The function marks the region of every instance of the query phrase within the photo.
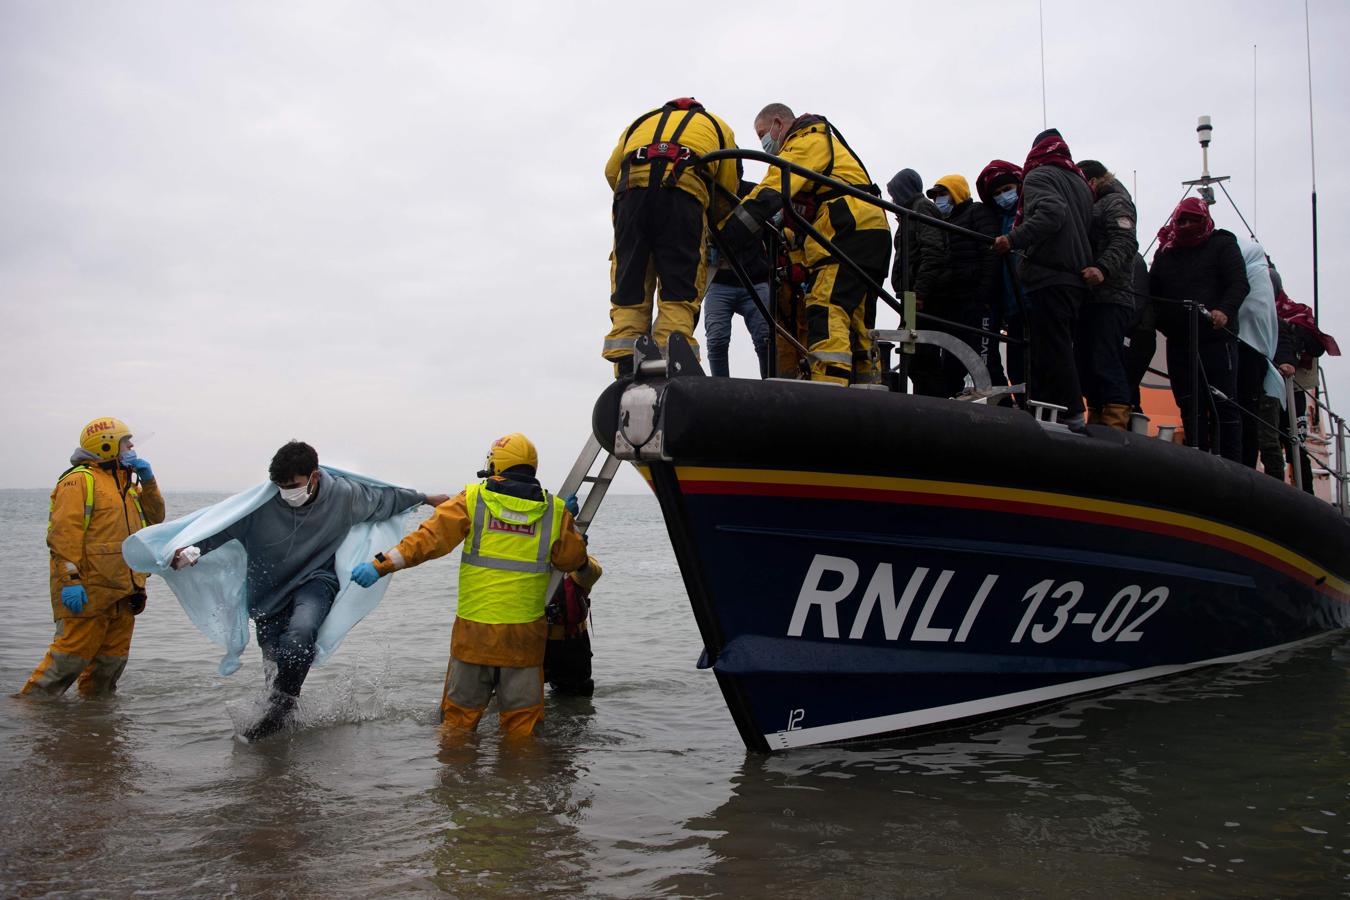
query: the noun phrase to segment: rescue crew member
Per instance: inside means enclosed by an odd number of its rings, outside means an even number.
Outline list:
[[[131,571],[122,559],[121,544],[132,532],[165,519],[165,505],[149,463],[136,455],[130,429],[120,419],[105,417],[88,422],[70,459],[72,467],[62,474],[51,496],[47,542],[50,552],[50,588],[56,638],[20,693],[63,694],[78,677],[78,689],[84,697],[112,694],[127,663],[135,616],[144,609],[146,575]]]
[[[727,159],[708,167],[694,165],[697,155],[737,146],[731,127],[692,98],[678,98],[641,116],[621,134],[605,168],[605,176],[614,194],[612,210],[614,245],[611,257],[611,330],[604,341],[603,356],[615,364],[615,377],[631,374],[634,343],[639,336],[649,335],[663,351],[671,333],[680,332],[698,352],[694,332],[706,281],[705,240],[705,212],[717,199],[718,184],[733,198],[722,206],[729,209],[740,180],[739,162]],[[652,303],[659,286],[659,301],[654,325],[652,319]]]
[[[501,712],[500,728],[507,737],[529,736],[543,715],[543,664],[549,631],[544,613],[550,570],[575,571],[587,563],[585,545],[563,500],[546,492],[535,477],[539,458],[533,444],[521,433],[508,434],[492,444],[482,482],[467,485],[461,493],[445,503],[394,548],[353,569],[352,580],[366,588],[378,578],[448,554],[468,539],[459,565],[457,613],[452,632],[450,659],[441,703],[442,721],[449,729],[474,730],[495,692]]]
[[[176,549],[172,564],[175,569],[196,564],[197,558],[237,539],[247,553],[246,592],[262,656],[276,667],[265,713],[240,736],[252,743],[283,729],[291,716],[316,653],[316,637],[340,589],[334,561],[337,550],[355,524],[367,521],[383,521],[421,503],[435,506],[449,498],[445,494],[429,496],[406,488],[372,486],[320,469],[316,450],[305,442],[289,441],[275,453],[269,465],[269,478],[280,491],[253,512],[192,548]]]
[[[806,314],[807,347],[813,356],[810,379],[843,384],[878,380],[869,331],[875,323],[876,294],[868,282],[879,285],[887,275],[892,239],[883,210],[814,181],[788,173],[788,189],[791,205],[783,220],[789,229],[794,221],[805,222],[861,267],[869,279],[865,282],[852,268],[841,264],[827,248],[800,229],[807,275]],[[771,103],[755,117],[755,130],[766,152],[830,178],[879,194],[864,166],[832,124],[820,115],[809,114],[798,117],[783,103]],[[722,224],[723,233],[732,246],[746,246],[784,206],[782,170],[772,168],[764,181],[758,184]]]
[[[591,642],[588,627],[591,591],[603,572],[597,560],[588,554],[585,565],[565,577],[546,606],[546,616],[548,623],[548,639],[543,666],[544,678],[554,693],[590,697],[594,692]],[[569,500],[568,510],[575,514],[574,498]]]

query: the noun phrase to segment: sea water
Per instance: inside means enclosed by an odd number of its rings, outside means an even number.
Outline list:
[[[442,743],[436,722],[455,600],[457,554],[396,575],[384,602],[306,683],[296,729],[254,746],[232,737],[258,713],[263,669],[255,645],[234,677],[215,674],[220,652],[192,627],[162,582],[153,579],[117,699],[40,701],[13,698],[51,638],[45,545],[46,491],[0,491],[0,739],[0,896],[314,897],[723,896],[826,897],[951,896],[1329,896],[1350,894],[1350,641],[1344,634],[1256,662],[1208,670],[876,747],[807,749],[769,757],[745,752],[710,672],[695,669],[701,645],[657,506],[650,496],[611,496],[592,527],[590,548],[606,570],[594,593],[595,697],[550,699],[535,741],[503,746],[490,711],[477,735]],[[171,517],[221,497],[170,493]]]

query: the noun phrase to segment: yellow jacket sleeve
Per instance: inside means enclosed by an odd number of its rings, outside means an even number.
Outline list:
[[[564,572],[574,572],[585,564],[587,557],[585,543],[576,529],[575,522],[570,512],[565,511],[558,538],[550,549],[550,561],[554,568]]]
[[[590,591],[602,575],[603,571],[597,560],[592,556],[588,555],[585,565],[569,575],[576,584],[586,591]]]
[[[81,578],[78,566],[82,558],[85,535],[85,520],[86,476],[78,471],[68,475],[59,482],[52,495],[52,503],[47,542],[62,582],[74,582]]]
[[[148,525],[154,525],[162,523],[165,519],[166,510],[164,500],[155,480],[141,483],[139,498],[142,512]]]
[[[625,154],[625,133],[621,132],[617,143],[605,167],[605,176],[611,190],[616,187],[621,171],[622,162]]]
[[[447,555],[460,545],[468,534],[469,524],[465,494],[462,490],[455,497],[436,507],[432,515],[421,523],[418,528],[406,536],[397,546],[386,553],[384,560],[374,559],[373,564],[381,576]]]

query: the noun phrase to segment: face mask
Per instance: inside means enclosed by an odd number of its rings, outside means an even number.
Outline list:
[[[131,467],[138,458],[136,451],[133,449],[129,449],[119,454],[119,461],[123,467]]]
[[[282,500],[292,507],[297,507],[301,506],[309,499],[310,493],[310,484],[306,484],[295,488],[280,488],[279,491]]]
[[[940,213],[944,216],[949,215],[953,208],[953,203],[950,196],[941,196],[934,199],[934,203]]]
[[[1006,211],[1013,209],[1017,202],[1018,196],[1016,188],[1009,188],[1004,191],[996,195],[994,199],[999,207]]]
[[[771,131],[767,131],[761,138],[762,149],[767,153],[776,155],[780,148],[779,144],[772,136]]]

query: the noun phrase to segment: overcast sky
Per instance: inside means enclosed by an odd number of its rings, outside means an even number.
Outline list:
[[[953,171],[973,179],[992,157],[1021,162],[1043,118],[1036,0],[981,2],[578,4],[51,2],[0,0],[0,410],[11,431],[0,444],[0,487],[49,487],[63,468],[85,421],[109,413],[130,422],[166,490],[241,489],[263,479],[273,450],[292,436],[314,443],[324,461],[427,490],[453,492],[473,477],[492,438],[521,429],[538,443],[543,481],[556,487],[587,436],[593,400],[611,378],[599,354],[608,323],[609,192],[601,171],[619,132],[644,110],[691,93],[730,123],[743,147],[757,147],[752,116],[769,100],[830,117],[882,185],[901,166],[916,167],[928,184]],[[1234,176],[1230,191],[1281,268],[1289,295],[1312,304],[1310,174],[1304,8],[1300,1],[1095,3],[1043,0],[1048,122],[1061,130],[1077,158],[1099,158],[1138,194],[1141,242],[1146,244],[1200,168],[1195,117],[1213,116],[1212,172]],[[1345,147],[1350,136],[1350,4],[1321,0],[1311,3],[1324,327],[1350,346],[1343,287],[1349,280]],[[733,337],[732,374],[750,375],[754,356],[739,323]],[[1333,403],[1350,403],[1348,362],[1331,362]],[[1219,225],[1246,233],[1227,205],[1218,206]]]

